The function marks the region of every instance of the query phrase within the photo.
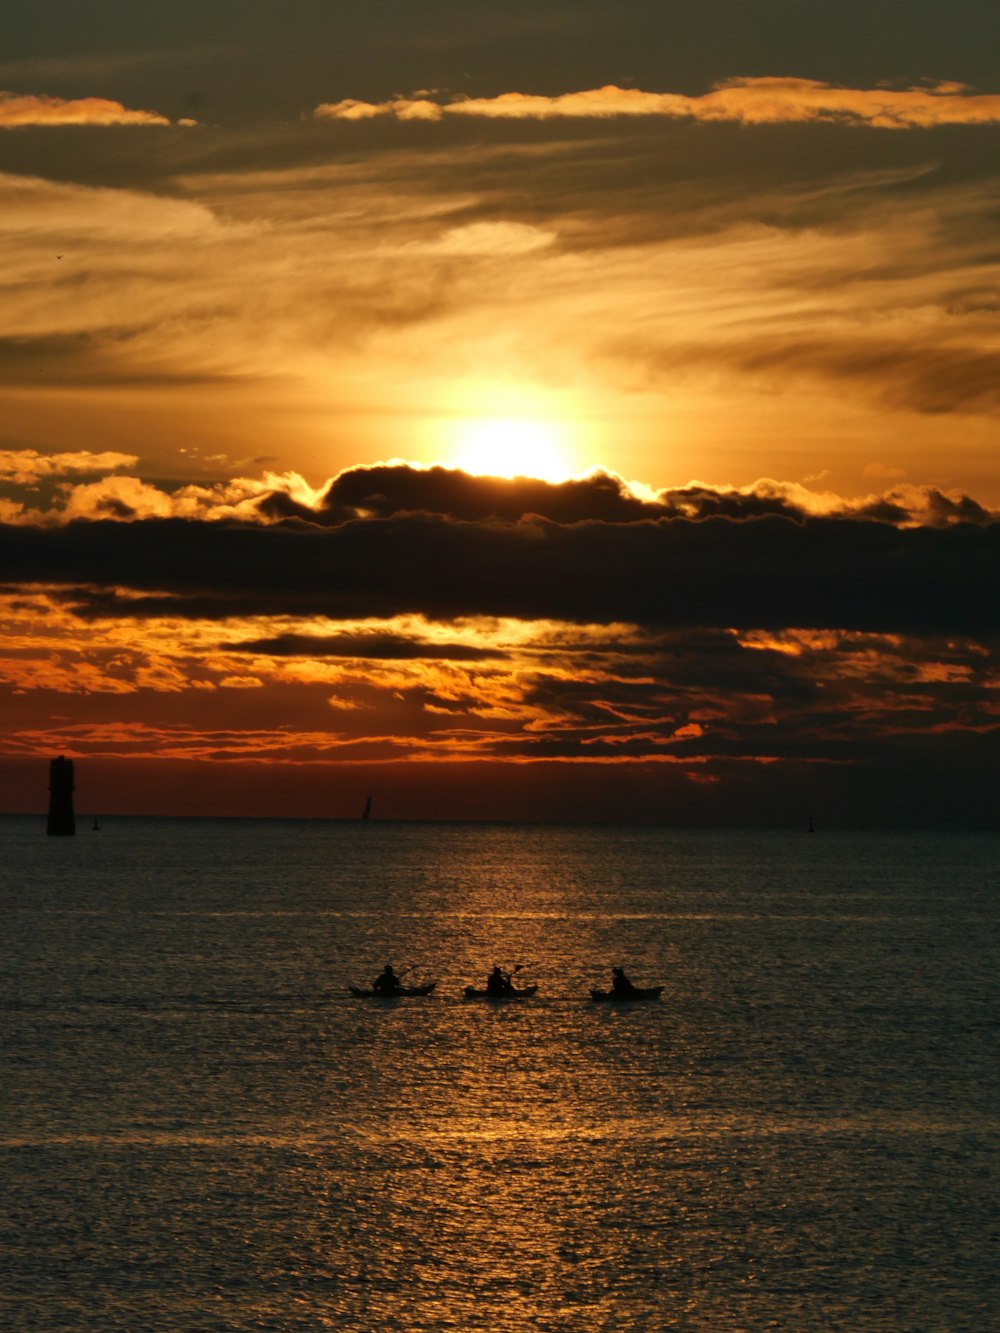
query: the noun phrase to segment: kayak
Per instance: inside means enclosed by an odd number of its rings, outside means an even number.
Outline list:
[[[628,994],[618,995],[609,990],[591,989],[591,999],[596,1002],[600,1001],[627,1002],[659,999],[664,986],[657,986],[644,988],[636,987]]]
[[[377,991],[371,988],[348,987],[351,995],[356,998],[368,998],[391,999],[410,996],[427,996],[433,991],[437,983],[432,982],[416,986],[401,986],[389,991]]]
[[[538,989],[537,985],[532,985],[522,988],[515,988],[511,990],[498,993],[494,993],[487,990],[474,987],[470,985],[464,988],[465,998],[470,999],[506,1000],[533,996]]]

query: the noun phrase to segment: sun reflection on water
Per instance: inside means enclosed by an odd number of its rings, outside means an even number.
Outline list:
[[[987,1242],[995,1204],[985,1166],[997,1126],[993,965],[982,945],[996,848],[965,842],[960,871],[951,857],[879,842],[878,875],[845,858],[843,844],[612,830],[348,825],[194,829],[166,824],[143,845],[145,881],[127,828],[74,847],[75,876],[52,883],[50,849],[33,837],[25,865],[7,848],[11,990],[0,1017],[16,1078],[5,1084],[5,1279],[0,1321],[94,1333],[117,1327],[212,1333],[405,1330],[677,1330],[977,1328],[995,1271]],[[391,960],[439,982],[433,996],[385,1005],[349,999],[345,987]],[[530,970],[538,997],[497,1006],[461,998],[494,962]],[[665,984],[662,1003],[615,1009],[585,999],[617,961],[639,982]]]

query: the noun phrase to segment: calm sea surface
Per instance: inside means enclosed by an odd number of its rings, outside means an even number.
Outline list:
[[[43,820],[0,818],[2,1092],[0,1096],[0,1326],[6,1330],[237,1333],[244,1330],[849,1330],[983,1330],[997,1326],[997,923],[1000,837],[680,832],[656,829],[117,819],[68,839],[46,838]],[[387,960],[439,985],[429,999],[351,1000],[347,983],[368,984]],[[497,961],[539,982],[537,998],[500,1005],[460,998]],[[609,1007],[586,999],[620,961],[639,984],[665,984],[660,1003]]]

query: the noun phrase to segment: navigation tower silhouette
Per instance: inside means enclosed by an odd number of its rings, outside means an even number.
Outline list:
[[[75,818],[73,801],[74,783],[74,768],[73,761],[61,756],[51,761],[49,788],[50,796],[47,829],[48,835],[75,835]]]

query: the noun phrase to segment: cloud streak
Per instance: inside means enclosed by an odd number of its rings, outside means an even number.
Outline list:
[[[99,97],[89,97],[70,99],[38,94],[23,94],[0,90],[0,129],[71,126],[99,127],[120,126],[167,126],[173,123],[168,118],[156,112],[129,108],[117,101]],[[178,123],[189,125],[195,123],[186,119]]]
[[[276,657],[333,658],[397,661],[421,660],[476,661],[506,657],[506,652],[459,642],[429,642],[389,633],[371,633],[326,635],[289,633],[273,637],[221,643],[218,650],[225,653],[258,654]]]
[[[401,121],[436,121],[456,117],[509,120],[660,118],[708,123],[730,122],[747,126],[815,122],[836,123],[882,129],[907,129],[1000,124],[1000,94],[979,94],[959,82],[943,82],[923,87],[893,88],[849,88],[807,78],[786,77],[735,78],[718,83],[707,93],[696,96],[671,93],[655,93],[611,84],[595,89],[549,96],[511,92],[488,98],[460,97],[443,101],[424,96],[397,97],[377,104],[351,98],[318,105],[312,114],[319,119],[361,121],[390,116]]]

